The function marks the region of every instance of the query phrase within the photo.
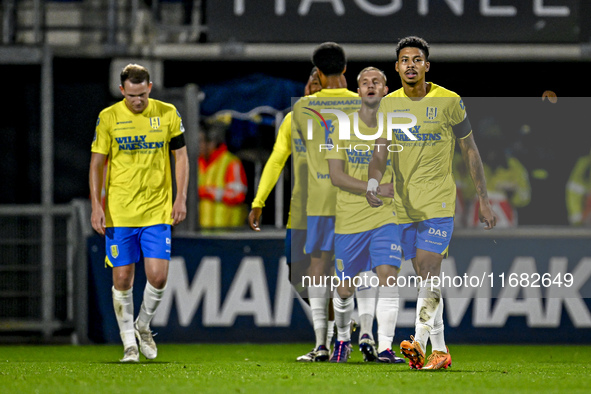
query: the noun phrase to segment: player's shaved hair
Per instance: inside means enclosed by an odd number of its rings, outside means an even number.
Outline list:
[[[150,83],[150,75],[146,67],[136,64],[129,64],[124,67],[120,75],[121,86],[124,86],[124,82],[128,79],[131,83],[138,84],[144,82]]]
[[[334,42],[326,42],[321,44],[313,51],[312,62],[321,72],[327,76],[341,75],[344,71],[346,66],[346,57],[343,48],[338,44]]]
[[[400,51],[404,48],[408,47],[417,48],[423,51],[425,55],[427,62],[429,57],[429,44],[423,39],[419,37],[415,36],[409,36],[401,39],[398,43],[396,49],[396,58],[399,58]]]
[[[359,84],[362,74],[363,74],[370,71],[376,71],[380,73],[384,80],[384,84],[388,83],[387,82],[387,79],[385,73],[381,70],[375,67],[371,66],[369,67],[367,67],[360,71],[360,72],[357,77],[357,83]]]

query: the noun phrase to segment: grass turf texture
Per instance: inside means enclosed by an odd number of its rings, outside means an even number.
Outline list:
[[[347,364],[315,363],[297,363],[294,358],[309,351],[310,345],[258,345],[160,345],[158,359],[149,362],[141,355],[141,362],[136,364],[121,364],[116,361],[122,357],[122,346],[0,346],[0,392],[5,393],[39,392],[44,393],[107,393],[205,392],[218,393],[259,393],[352,392],[391,393],[398,390],[407,393],[423,392],[435,388],[437,392],[546,392],[588,392],[591,388],[591,346],[571,346],[451,345],[453,364],[451,369],[436,371],[412,371],[405,365],[390,365],[363,362],[361,353],[356,348]]]

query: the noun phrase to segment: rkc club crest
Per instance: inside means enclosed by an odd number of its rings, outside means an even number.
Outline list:
[[[111,245],[111,254],[113,258],[117,258],[119,254],[118,250],[118,246],[116,245]]]
[[[158,117],[151,117],[150,120],[150,124],[153,129],[159,129],[160,125],[160,118]]]
[[[427,107],[426,110],[426,117],[430,120],[432,120],[436,118],[437,114],[437,107]]]

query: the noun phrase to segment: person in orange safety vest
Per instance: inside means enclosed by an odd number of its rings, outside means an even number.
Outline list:
[[[199,138],[200,145],[199,150],[200,154],[198,162],[199,223],[202,228],[237,227],[244,225],[247,214],[247,209],[244,203],[247,190],[247,181],[245,171],[240,159],[230,152],[225,143],[225,133],[228,126],[223,122],[215,120],[212,124],[203,123]]]

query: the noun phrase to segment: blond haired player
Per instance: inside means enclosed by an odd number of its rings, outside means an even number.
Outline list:
[[[370,141],[363,139],[350,129],[350,139],[342,140],[336,134],[326,156],[329,165],[331,181],[337,188],[335,238],[336,275],[341,279],[334,301],[335,319],[339,335],[330,362],[346,362],[350,354],[351,342],[350,321],[354,306],[355,278],[364,271],[376,271],[379,283],[363,283],[362,286],[379,286],[372,298],[378,323],[378,348],[377,353],[371,329],[367,332],[361,331],[359,345],[366,361],[376,361],[388,363],[404,363],[403,359],[395,356],[392,346],[399,306],[398,289],[395,282],[401,262],[398,227],[393,211],[392,167],[388,167],[383,178],[389,184],[381,186],[382,196],[386,197],[383,205],[376,209],[371,208],[366,202],[368,164],[371,157]],[[375,136],[378,129],[376,114],[382,98],[388,91],[385,73],[374,67],[367,67],[358,74],[358,92],[362,100],[360,111],[349,114],[349,125],[365,137]],[[361,292],[357,292],[358,303],[363,303]]]

